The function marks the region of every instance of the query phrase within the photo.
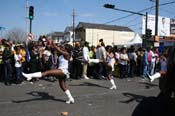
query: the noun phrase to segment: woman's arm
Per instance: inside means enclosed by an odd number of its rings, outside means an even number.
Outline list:
[[[54,49],[58,51],[60,53],[65,56],[66,59],[69,59],[70,58],[70,54],[66,51],[61,50],[60,47],[61,46],[55,46],[57,45],[53,44]]]

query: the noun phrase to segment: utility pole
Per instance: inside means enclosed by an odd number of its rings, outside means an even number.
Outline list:
[[[148,16],[148,12],[146,12],[145,19],[145,36],[146,34],[147,28]]]
[[[156,11],[155,15],[156,13],[155,22],[155,36],[159,35],[158,34],[158,23],[159,11],[159,0],[156,0]]]
[[[29,32],[32,33],[32,20],[30,20],[30,28]]]
[[[73,47],[75,43],[75,15],[76,17],[75,9],[73,9],[72,18],[73,16]]]
[[[28,36],[27,38],[28,32],[28,0],[26,0],[26,45],[28,45]]]

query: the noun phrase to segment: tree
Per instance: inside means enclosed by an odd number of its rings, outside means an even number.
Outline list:
[[[5,38],[10,40],[15,41],[18,43],[25,42],[26,40],[26,35],[24,31],[21,29],[15,28],[11,30],[6,33]]]

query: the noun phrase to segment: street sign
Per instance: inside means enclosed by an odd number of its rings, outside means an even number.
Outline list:
[[[27,39],[33,41],[34,39],[34,35],[31,33],[30,32],[27,36]]]

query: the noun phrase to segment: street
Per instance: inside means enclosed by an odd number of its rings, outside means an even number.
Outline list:
[[[61,90],[57,81],[53,82],[49,82],[48,80],[40,80],[33,84],[25,81],[24,84],[18,85],[5,86],[3,83],[0,83],[0,108],[1,116],[61,116],[61,112],[69,112],[68,116],[131,116],[133,111],[138,103],[145,97],[152,96],[157,96],[159,92],[158,84],[158,80],[152,83],[148,82],[141,82],[141,77],[135,77],[128,81],[127,79],[123,79],[115,78],[115,81],[117,86],[117,90],[109,90],[110,82],[106,80],[98,80],[92,79],[86,80],[80,79],[82,80],[72,80],[67,82],[70,90],[75,99],[75,104],[65,104],[66,96]]]

